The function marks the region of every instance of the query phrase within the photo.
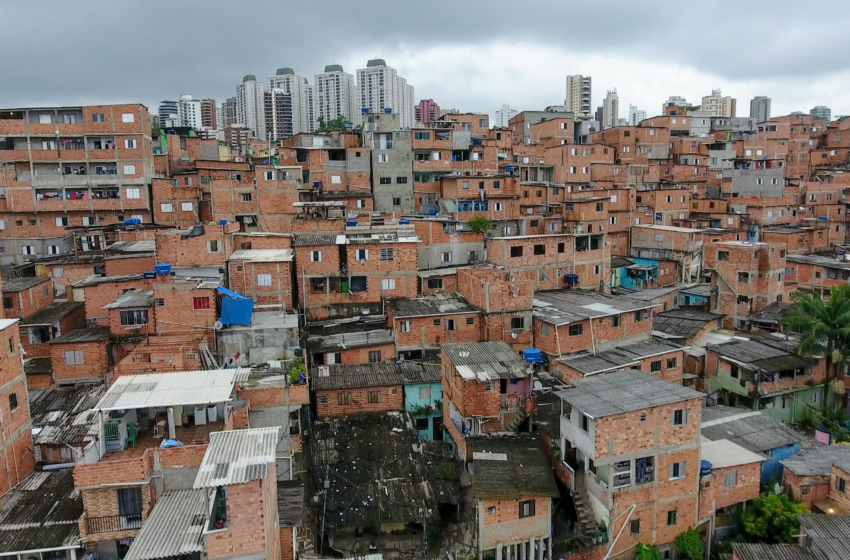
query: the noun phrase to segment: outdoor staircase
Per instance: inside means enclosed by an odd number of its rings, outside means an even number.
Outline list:
[[[314,538],[311,529],[305,525],[298,527],[296,542],[297,550],[299,557],[303,558],[304,555],[311,555],[314,551]]]
[[[594,543],[599,535],[596,521],[587,491],[584,479],[585,475],[584,470],[577,470],[575,474],[575,490],[573,493],[573,500],[577,516],[577,536],[586,546]]]
[[[517,432],[520,426],[528,416],[524,406],[518,408],[516,413],[510,424],[507,426],[507,430],[511,432]]]

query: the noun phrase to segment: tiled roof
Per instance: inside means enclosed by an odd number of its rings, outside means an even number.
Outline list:
[[[154,302],[154,291],[138,290],[130,290],[122,294],[107,304],[103,309],[117,309],[140,308],[145,308],[152,307]]]
[[[23,291],[38,285],[42,283],[51,281],[49,277],[25,277],[19,278],[2,279],[2,293],[15,293]]]
[[[108,327],[95,327],[93,328],[86,328],[73,330],[59,337],[48,342],[48,344],[86,343],[89,342],[101,342],[108,341],[111,336],[110,331]]]
[[[25,318],[21,321],[20,326],[42,326],[51,325],[84,305],[84,302],[54,302]]]
[[[477,312],[477,308],[468,302],[460,294],[450,293],[403,300],[402,298],[387,300],[387,305],[393,309],[393,318],[399,318],[437,315],[437,316],[462,313]]]
[[[436,383],[441,381],[439,364],[435,364],[412,362],[406,362],[401,364],[391,363],[385,363],[354,365],[338,365],[318,366],[311,369],[310,381],[313,390],[319,391],[351,388],[370,387],[427,383]]]

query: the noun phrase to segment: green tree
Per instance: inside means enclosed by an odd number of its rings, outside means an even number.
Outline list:
[[[658,549],[652,546],[639,542],[635,547],[636,556],[636,560],[662,560],[661,554]]]
[[[301,384],[300,379],[300,374],[306,371],[304,360],[301,358],[296,358],[289,362],[288,372],[289,378],[291,384],[296,385]]]
[[[826,377],[823,387],[822,410],[825,415],[828,410],[828,397],[830,380],[835,378],[834,365],[841,362],[848,353],[850,338],[850,285],[845,284],[839,288],[831,287],[829,300],[825,302],[819,293],[809,294],[802,292],[795,292],[791,297],[797,308],[782,319],[785,325],[801,333],[801,339],[798,351],[801,355],[814,357],[825,356],[826,362]]]
[[[319,117],[317,121],[318,127],[317,125],[316,133],[325,133],[333,131],[344,131],[345,129],[346,118],[344,115],[330,121],[326,124],[323,117]]]
[[[474,233],[484,233],[491,229],[492,225],[492,221],[480,214],[475,214],[467,223],[470,229]]]
[[[703,560],[704,556],[704,546],[698,532],[694,528],[690,528],[676,537],[675,541],[676,547],[680,557],[685,560]]]
[[[763,543],[783,543],[792,544],[798,541],[799,525],[796,515],[811,513],[803,504],[792,500],[786,494],[772,495],[762,496],[755,499],[752,506],[742,511],[739,517],[739,528],[748,542]]]

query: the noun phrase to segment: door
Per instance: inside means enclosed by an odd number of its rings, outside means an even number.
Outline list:
[[[443,441],[443,421],[442,417],[432,417],[432,439],[435,441]]]

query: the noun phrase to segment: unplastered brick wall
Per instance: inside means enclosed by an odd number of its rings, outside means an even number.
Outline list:
[[[155,269],[156,260],[153,254],[148,255],[134,256],[125,256],[107,257],[104,261],[104,267],[106,276],[115,276],[133,274],[140,274],[146,271],[150,271]]]
[[[288,310],[293,308],[292,291],[292,262],[265,262],[231,261],[228,264],[228,276],[230,289],[252,299],[260,305],[277,304]]]
[[[374,413],[404,410],[404,392],[402,386],[388,386],[384,387],[370,387],[321,391],[316,391],[316,409],[319,417],[338,417],[361,413]]]
[[[54,293],[52,285],[48,278],[45,278],[43,282],[30,288],[14,293],[5,293],[4,298],[11,298],[13,307],[4,309],[4,316],[7,318],[25,318],[44,308],[54,301]]]
[[[722,468],[713,469],[714,478],[712,482],[715,486],[714,492],[715,508],[719,509],[730,505],[754,499],[759,496],[761,469],[761,462]],[[735,472],[735,484],[729,487],[725,486],[725,474]]]
[[[466,342],[477,342],[481,340],[481,331],[483,323],[481,312],[468,313],[410,317],[389,317],[388,321],[395,334],[397,347],[436,346],[447,343]],[[401,327],[403,323],[409,324],[409,329]],[[388,316],[392,315],[392,310],[388,308]],[[450,325],[453,329],[449,330]]]
[[[67,382],[75,380],[98,378],[102,377],[109,371],[108,351],[109,341],[99,341],[97,342],[73,343],[55,343],[50,345],[52,366],[54,379],[57,383]],[[82,363],[77,363],[77,352],[82,352]],[[75,352],[74,356],[70,357],[70,352]]]
[[[189,230],[173,230],[166,232],[158,233],[156,237],[156,257],[158,263],[167,263],[173,266],[188,267],[208,267],[212,266],[223,267],[228,257],[233,251],[232,233],[240,229],[239,223],[229,223],[223,226],[218,224],[204,224],[204,234],[186,239],[182,238]]]
[[[87,543],[100,542],[135,537],[138,533],[138,529],[106,532],[100,532],[89,534],[87,530],[87,520],[92,518],[113,517],[119,515],[118,488],[90,488],[81,491],[83,502],[84,513],[79,521],[80,535],[83,542]],[[142,504],[142,524],[146,521],[155,501],[155,493],[152,482],[141,486]]]
[[[110,302],[125,292],[131,290],[150,290],[153,284],[153,280],[149,279],[138,278],[127,280],[103,282],[93,285],[84,287],[84,299],[87,319],[96,319],[97,326],[109,326],[108,314],[104,307]],[[70,296],[73,297],[72,291]]]

